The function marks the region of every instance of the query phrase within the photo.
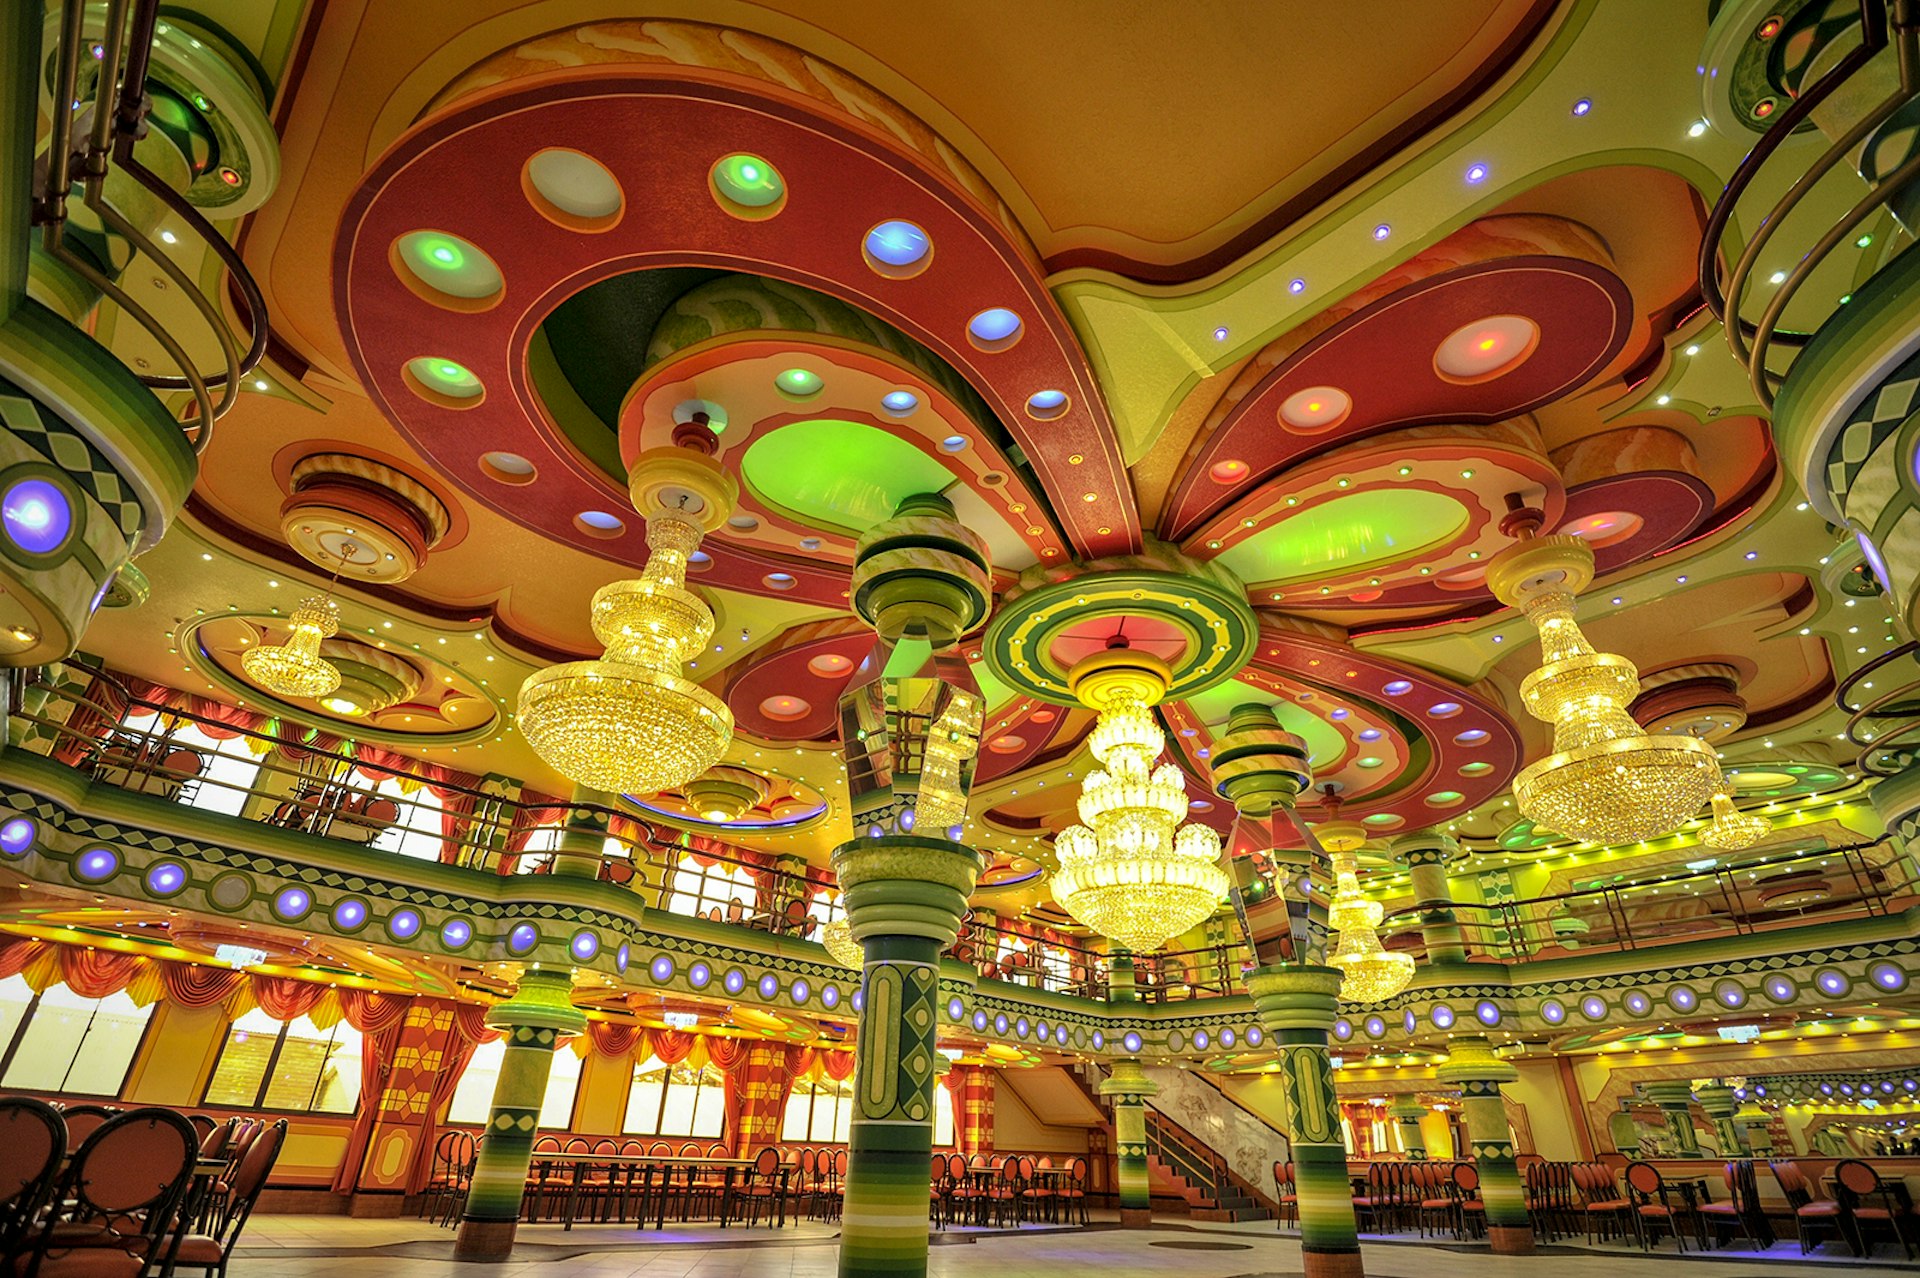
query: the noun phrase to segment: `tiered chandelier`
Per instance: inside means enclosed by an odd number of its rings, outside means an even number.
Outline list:
[[[1346,1003],[1373,1003],[1389,998],[1405,990],[1414,976],[1415,962],[1411,955],[1385,950],[1376,931],[1385,914],[1383,905],[1364,896],[1358,880],[1357,851],[1368,838],[1364,826],[1338,819],[1338,801],[1329,795],[1330,819],[1315,826],[1314,835],[1331,858],[1336,884],[1327,912],[1327,926],[1339,934],[1336,948],[1326,962],[1343,973],[1339,999]]]
[[[1713,823],[1701,836],[1702,844],[1724,851],[1738,851],[1752,846],[1772,831],[1772,823],[1760,815],[1740,812],[1735,806],[1731,796],[1723,791],[1713,795],[1711,801],[1713,816]]]
[[[341,687],[341,670],[318,654],[321,643],[339,631],[339,608],[329,596],[307,598],[289,615],[290,636],[283,645],[250,647],[241,657],[242,668],[249,681],[278,696],[315,699],[329,695]]]
[[[1217,833],[1202,824],[1181,824],[1189,809],[1184,774],[1172,763],[1155,767],[1166,741],[1150,709],[1165,695],[1171,676],[1165,664],[1152,656],[1127,649],[1123,644],[1081,660],[1069,675],[1070,688],[1080,702],[1100,714],[1089,740],[1092,752],[1103,768],[1086,777],[1077,806],[1082,823],[1061,831],[1054,840],[1059,867],[1051,880],[1056,900],[1079,922],[1135,952],[1151,951],[1213,915],[1230,884],[1219,864],[1221,843]]]
[[[549,667],[527,678],[519,696],[519,726],[527,741],[546,762],[579,784],[619,794],[649,795],[685,785],[715,765],[732,739],[733,718],[723,701],[680,673],[683,663],[704,649],[712,634],[715,618],[706,603],[685,587],[688,563],[704,535],[727,517],[738,488],[711,457],[715,442],[706,425],[695,422],[675,430],[675,446],[641,453],[629,474],[634,508],[645,517],[649,557],[640,579],[611,583],[594,594],[590,624],[606,651],[602,658]]]
[[[820,939],[828,954],[841,966],[857,972],[864,970],[865,956],[864,947],[853,937],[850,919],[844,915],[822,925]]]
[[[1522,681],[1521,694],[1530,714],[1554,726],[1554,752],[1525,768],[1514,781],[1514,796],[1522,812],[1539,826],[1570,837],[1609,845],[1658,837],[1682,826],[1723,785],[1713,748],[1693,736],[1647,734],[1625,709],[1640,692],[1637,668],[1623,656],[1596,651],[1574,619],[1575,596],[1593,579],[1594,559],[1591,548],[1579,538],[1563,535],[1533,536],[1540,512],[1516,508],[1502,526],[1521,537],[1489,564],[1488,585],[1503,603],[1523,609],[1541,637],[1543,665]]]

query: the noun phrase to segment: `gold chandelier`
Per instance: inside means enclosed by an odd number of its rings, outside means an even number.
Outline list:
[[[717,763],[732,739],[732,714],[719,698],[680,673],[683,663],[704,649],[713,632],[714,618],[706,603],[685,587],[687,567],[704,534],[727,517],[737,488],[712,458],[713,435],[703,424],[675,431],[675,447],[650,450],[637,458],[629,477],[634,506],[645,518],[649,557],[640,579],[611,583],[594,594],[591,615],[592,631],[606,649],[602,658],[559,665],[535,673],[522,684],[519,703],[520,731],[543,760],[577,783],[618,794],[650,795],[685,785]]]
[[[1523,680],[1520,693],[1530,714],[1554,726],[1554,752],[1523,769],[1512,786],[1519,809],[1539,826],[1570,837],[1606,844],[1628,843],[1667,834],[1691,818],[1723,784],[1713,749],[1697,737],[1647,734],[1625,709],[1640,692],[1637,668],[1627,658],[1595,650],[1574,619],[1575,595],[1591,581],[1594,569],[1593,551],[1582,539],[1564,535],[1534,537],[1522,523],[1520,541],[1500,553],[1489,566],[1488,583],[1501,602],[1522,609],[1540,634],[1543,665]]]
[[[265,690],[283,697],[316,699],[331,694],[342,685],[341,670],[319,655],[320,644],[339,630],[339,609],[330,596],[305,599],[289,616],[290,634],[284,645],[252,647],[241,658],[242,669],[249,680]]]
[[[681,792],[686,802],[704,821],[726,823],[736,820],[766,800],[771,788],[767,779],[745,768],[723,764],[711,769],[685,786]]]
[[[1701,835],[1701,843],[1725,851],[1738,851],[1752,846],[1772,831],[1772,823],[1758,814],[1742,813],[1736,808],[1730,795],[1723,791],[1712,796],[1713,824]]]
[[[1220,837],[1203,824],[1180,825],[1188,810],[1184,774],[1174,765],[1153,766],[1164,750],[1164,737],[1150,709],[1165,694],[1171,675],[1164,663],[1146,654],[1115,647],[1082,660],[1068,676],[1075,697],[1100,714],[1089,743],[1102,768],[1086,777],[1077,806],[1083,824],[1062,829],[1054,841],[1059,867],[1051,880],[1055,898],[1077,921],[1135,952],[1151,951],[1211,916],[1228,890],[1229,880],[1219,865]]]
[[[1358,881],[1357,850],[1367,840],[1364,826],[1338,819],[1338,801],[1331,801],[1333,818],[1317,825],[1313,833],[1331,858],[1336,884],[1327,912],[1327,926],[1338,933],[1338,944],[1326,962],[1343,973],[1339,999],[1348,1003],[1372,1003],[1389,998],[1405,990],[1414,976],[1415,962],[1411,955],[1385,950],[1376,931],[1385,914],[1383,906],[1363,895]]]
[[[863,971],[865,960],[864,946],[852,936],[850,919],[844,916],[823,924],[820,939],[830,956],[842,966],[855,971]]]

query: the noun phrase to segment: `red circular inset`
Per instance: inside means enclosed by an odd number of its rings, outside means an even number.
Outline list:
[[[1250,466],[1245,461],[1237,459],[1228,459],[1214,464],[1209,471],[1210,478],[1218,483],[1227,484],[1238,483],[1250,474]]]
[[[1024,749],[1027,743],[1024,738],[1016,735],[1008,734],[994,738],[987,743],[987,749],[993,753],[1002,754],[1012,754]]]
[[[851,658],[835,653],[825,653],[808,660],[807,669],[813,674],[820,677],[830,677],[842,674],[852,668],[853,662]]]
[[[1459,385],[1479,384],[1506,375],[1524,363],[1538,347],[1540,332],[1539,325],[1529,318],[1518,315],[1494,315],[1460,327],[1440,343],[1434,358],[1435,373],[1444,381]]]
[[[771,720],[778,722],[792,722],[806,717],[812,710],[811,704],[804,699],[790,694],[779,694],[765,698],[760,702],[759,709],[762,715]]]
[[[1631,511],[1606,511],[1582,516],[1562,525],[1558,532],[1579,537],[1595,548],[1613,545],[1633,537],[1644,525],[1644,518]]]
[[[1329,386],[1312,386],[1295,392],[1283,400],[1278,411],[1279,422],[1285,428],[1296,433],[1315,434],[1334,429],[1344,421],[1352,409],[1352,397],[1340,388]]]

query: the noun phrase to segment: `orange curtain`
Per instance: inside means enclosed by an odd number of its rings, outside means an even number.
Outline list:
[[[696,1042],[696,1036],[684,1030],[660,1029],[649,1032],[649,1044],[652,1055],[668,1066],[680,1063],[690,1054]]]
[[[843,1081],[853,1074],[855,1065],[855,1053],[830,1049],[820,1053],[819,1059],[823,1070],[827,1077],[835,1081]]]
[[[254,973],[250,977],[250,988],[255,1002],[270,1018],[285,1022],[305,1016],[318,1004],[328,987],[320,983]]]
[[[352,1028],[364,1035],[380,1034],[403,1022],[412,1001],[412,995],[343,988],[338,991],[343,1017]]]
[[[587,1027],[588,1034],[593,1050],[601,1056],[617,1059],[632,1054],[637,1046],[643,1045],[645,1041],[644,1028],[628,1022],[590,1021]]]
[[[188,1008],[202,1008],[222,1003],[238,989],[245,978],[245,972],[199,964],[162,961],[159,965],[160,978],[165,996],[169,1001]]]
[[[47,943],[29,937],[11,936],[0,940],[0,979],[18,975],[46,950]]]
[[[125,989],[143,963],[141,956],[121,952],[72,946],[60,946],[60,959],[64,983],[75,993],[86,998],[104,998]]]

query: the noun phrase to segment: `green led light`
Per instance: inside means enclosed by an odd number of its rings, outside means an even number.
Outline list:
[[[810,396],[818,393],[824,387],[824,381],[819,375],[808,370],[795,368],[786,370],[777,375],[776,384],[781,391],[792,396]]]
[[[1361,758],[1356,761],[1357,765],[1362,768],[1371,769],[1382,767],[1385,760],[1375,756],[1367,756]]]
[[[483,385],[474,373],[459,363],[440,357],[418,357],[408,362],[407,369],[414,380],[429,391],[455,399],[468,399],[478,397],[483,391]]]
[[[436,264],[452,269],[458,269],[464,257],[457,247],[445,241],[433,241],[426,249],[426,256]]]
[[[1870,234],[1862,234],[1856,241],[1856,246],[1863,249],[1871,246],[1874,237]]]
[[[736,153],[724,157],[713,167],[711,179],[714,190],[721,199],[747,209],[766,209],[779,203],[785,196],[784,183],[778,171],[763,158],[745,153]]]

